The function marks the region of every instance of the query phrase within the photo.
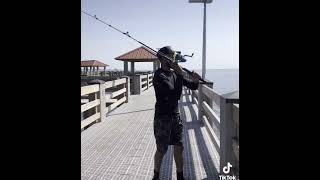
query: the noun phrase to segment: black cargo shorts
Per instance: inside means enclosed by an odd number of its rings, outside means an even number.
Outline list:
[[[156,140],[157,150],[164,154],[166,153],[169,145],[177,145],[183,147],[183,141],[182,143],[183,135],[183,124],[179,114],[176,114],[172,115],[155,115],[154,120],[154,135]]]

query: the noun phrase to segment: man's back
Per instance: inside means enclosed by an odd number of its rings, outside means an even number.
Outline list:
[[[178,113],[178,101],[180,98],[182,90],[182,78],[181,76],[177,76],[174,72],[170,71],[164,71],[164,70],[160,68],[155,72],[153,80],[153,85],[155,90],[156,98],[155,113],[158,115],[168,114],[167,115]]]
[[[155,72],[153,80],[153,84],[155,91],[156,97],[155,114],[157,115],[161,115],[165,114],[168,115],[175,114],[179,113],[178,106],[178,100],[180,99],[182,92],[182,86],[184,85],[194,90],[198,88],[198,83],[193,82],[185,78],[181,75],[177,75],[175,72],[171,71],[166,71],[160,68]]]

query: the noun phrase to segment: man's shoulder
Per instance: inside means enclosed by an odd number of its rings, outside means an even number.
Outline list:
[[[160,75],[158,74],[162,72],[161,68],[159,68],[154,72],[154,76]]]
[[[165,78],[166,76],[165,72],[160,68],[159,68],[155,71],[154,76],[154,78]]]

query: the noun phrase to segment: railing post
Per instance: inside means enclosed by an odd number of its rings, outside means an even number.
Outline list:
[[[236,165],[235,163],[234,165],[233,145],[233,141],[232,139],[236,136],[235,125],[233,118],[233,103],[239,103],[239,96],[238,94],[233,92],[234,93],[230,93],[223,95],[220,96],[220,173],[222,173],[223,167],[227,166],[228,161],[233,166],[231,169],[231,173],[234,173],[234,168]]]
[[[126,81],[125,85],[126,91],[125,95],[126,97],[126,101],[124,102],[128,103],[129,102],[130,92],[130,77],[128,76],[123,76],[123,78],[126,78]]]
[[[133,94],[141,94],[141,76],[139,75],[133,75]]]
[[[211,99],[208,97],[204,96],[204,98],[203,98],[212,109],[213,107],[213,99]],[[207,83],[204,85],[210,88],[213,88],[213,82],[209,82],[207,79]]]
[[[203,100],[203,92],[202,87],[203,89],[203,84],[199,84],[198,93],[198,121],[199,119],[202,123],[203,118],[202,117],[204,113],[203,112],[203,108],[202,104]]]
[[[220,173],[224,172],[222,170],[225,165],[226,167],[228,162],[232,163],[231,162],[232,144],[231,124],[232,116],[232,104],[230,104],[226,103],[226,99],[224,99],[221,95],[220,100]]]
[[[100,101],[100,105],[95,107],[90,110],[89,116],[93,115],[96,113],[100,113],[100,118],[96,120],[96,122],[100,122],[106,118],[106,108],[105,91],[105,81],[99,80],[100,79],[95,79],[88,82],[88,85],[97,84],[99,85],[99,91],[91,94],[89,94],[89,102],[93,101],[94,100],[99,99]]]
[[[153,83],[153,79],[154,73],[151,73],[150,84],[152,82]],[[151,85],[153,86],[153,84]]]
[[[147,75],[147,90],[149,90],[149,72]]]
[[[142,82],[142,75],[138,76],[140,77],[140,87],[139,85],[140,88],[139,89],[140,93],[139,94],[143,93],[142,92],[142,85],[143,87]]]
[[[213,105],[213,99],[211,99],[211,98],[207,96],[203,93],[203,95],[202,100],[206,102],[212,110],[213,108],[214,110]],[[213,82],[210,82],[208,79],[207,82],[205,85],[202,86],[206,86],[210,88],[213,88]],[[209,123],[211,127],[214,127],[214,123],[213,120],[210,120]]]
[[[192,103],[195,104],[194,98],[195,96],[194,90],[191,90],[191,93]]]
[[[235,126],[235,139],[233,139],[233,149],[236,154],[234,157],[234,161],[233,161],[235,169],[236,176],[237,175],[239,175],[239,106],[236,106],[234,103],[233,106],[233,122]]]
[[[100,99],[100,118],[95,122],[100,122],[105,120],[106,118],[106,101],[105,86],[105,82],[103,81],[99,84],[99,88],[100,92],[99,91]]]

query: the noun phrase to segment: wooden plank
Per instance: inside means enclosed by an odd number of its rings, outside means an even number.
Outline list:
[[[84,104],[89,102],[89,99],[81,99],[81,104]]]
[[[140,78],[142,79],[147,78],[147,75],[141,75]]]
[[[123,88],[119,90],[115,92],[114,93],[113,91],[112,98],[117,97],[117,96],[122,94],[126,92],[127,89],[125,88]]]
[[[81,87],[81,96],[96,92],[100,91],[99,90],[99,85],[97,84],[94,85],[84,86]]]
[[[203,116],[203,120],[208,133],[210,138],[212,141],[218,153],[220,150],[220,141],[218,137],[217,137],[209,123],[207,118],[205,117],[207,116]]]
[[[89,102],[83,105],[81,105],[81,112],[83,112],[96,106],[100,104],[100,99],[96,99],[96,100]]]
[[[126,92],[126,88],[123,88],[119,90],[114,92],[106,92],[106,97],[105,95],[106,99],[111,99],[116,97],[117,96]]]
[[[118,101],[117,99],[106,99],[106,103],[114,103]]]
[[[233,119],[238,127],[239,125],[239,104],[234,104],[233,107]]]
[[[97,113],[81,121],[81,129],[85,128],[87,126],[98,119],[99,117],[100,119],[100,113]]]
[[[145,87],[140,90],[143,91],[147,89],[147,86],[145,86]]]
[[[233,152],[235,156],[237,161],[239,161],[239,142],[237,140],[233,139]]]
[[[142,81],[141,84],[142,85],[146,84],[148,82],[146,81]]]
[[[122,79],[115,80],[113,81],[109,81],[105,83],[105,87],[106,89],[109,88],[114,87],[118,85],[126,83],[126,78],[122,78]]]
[[[202,89],[204,94],[208,97],[218,105],[220,105],[220,95],[219,95],[216,93],[215,93],[213,89],[205,85],[204,85]]]
[[[124,97],[120,99],[116,102],[107,107],[107,113],[111,111],[115,108],[122,103],[126,101],[126,97]]]
[[[193,97],[193,99],[196,105],[198,106],[198,102],[197,98]]]
[[[220,119],[218,115],[214,112],[206,102],[203,102],[203,108],[205,113],[209,118],[215,125],[216,127],[220,127]]]

